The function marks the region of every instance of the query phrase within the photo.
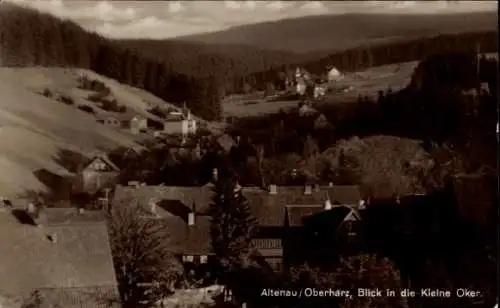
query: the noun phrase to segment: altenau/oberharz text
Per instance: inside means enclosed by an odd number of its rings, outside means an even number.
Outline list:
[[[296,290],[270,289],[263,289],[260,296],[279,297],[337,297],[351,297],[350,291],[345,290],[331,289],[324,289],[308,288],[304,288],[306,289]]]

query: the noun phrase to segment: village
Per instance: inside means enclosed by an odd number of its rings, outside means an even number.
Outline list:
[[[117,283],[107,228],[107,218],[112,212],[122,208],[136,208],[143,219],[164,227],[164,245],[182,264],[186,274],[206,287],[217,283],[211,272],[218,262],[211,243],[211,217],[209,207],[215,194],[214,187],[227,173],[218,170],[227,166],[213,166],[210,179],[195,186],[159,185],[147,184],[140,179],[128,178],[126,183],[120,180],[123,166],[111,160],[107,153],[100,153],[83,161],[69,182],[64,199],[49,205],[40,194],[30,199],[2,200],[0,219],[1,234],[5,237],[0,248],[1,254],[9,256],[0,269],[1,288],[15,294],[36,290],[37,295],[62,307],[69,307],[67,303],[92,303],[90,307],[120,307]],[[364,191],[357,185],[344,185],[306,182],[303,186],[285,186],[268,183],[263,186],[242,186],[236,181],[235,189],[244,196],[257,223],[257,230],[251,241],[251,258],[262,271],[274,274],[288,273],[294,266],[308,262],[311,266],[342,251],[348,251],[359,245],[361,233],[371,232],[372,222],[364,223],[364,219],[374,214],[367,210],[382,201]],[[193,141],[199,147],[199,138],[207,138],[206,133],[199,137],[199,125],[185,106],[180,110],[147,117],[134,114],[117,113],[98,118],[100,123],[138,135],[146,135],[155,143],[165,139],[172,149],[192,151]],[[312,102],[323,98],[328,91],[325,85],[311,82],[307,73],[297,67],[295,80],[286,84],[302,99],[295,110],[300,118],[313,116],[314,127],[331,126],[325,116],[316,112]],[[440,198],[417,193],[416,195],[391,195],[393,204],[406,204],[405,223],[399,222],[410,233],[417,232],[421,222],[412,221],[419,211],[429,211],[424,205]],[[225,133],[211,137],[224,156],[239,146],[240,136]],[[477,184],[477,176],[465,175],[455,179],[453,190],[458,198],[463,195],[462,188],[470,183]],[[335,68],[330,68],[325,76],[332,88],[342,76]],[[123,156],[136,155],[149,149],[134,147],[122,151]],[[464,216],[473,206],[458,200]],[[426,221],[438,228],[435,214],[429,214]],[[147,285],[155,281],[137,282]],[[224,298],[230,298],[226,289]],[[475,218],[484,221],[485,216]],[[171,174],[174,184],[176,175]],[[151,118],[155,124],[151,127]],[[332,244],[327,247],[325,241]]]
[[[498,150],[498,15],[496,6],[480,1],[453,1],[397,3],[322,1],[158,1],[62,1],[2,0],[0,10],[0,171],[0,308],[358,308],[457,308],[491,307],[497,304]]]

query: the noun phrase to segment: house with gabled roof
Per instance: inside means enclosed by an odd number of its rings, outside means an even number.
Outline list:
[[[316,130],[328,130],[333,129],[333,125],[332,124],[323,113],[320,113],[316,118],[313,123],[313,128]]]
[[[73,308],[80,307],[94,307],[98,308],[121,307],[106,226],[103,214],[99,212],[79,211],[75,209],[67,208],[49,209],[43,209],[43,219],[37,220],[37,224],[25,218],[31,217],[28,211],[23,209],[16,209],[0,212],[0,251],[2,263],[0,270],[0,289],[4,290],[10,294],[14,294],[20,298],[28,298],[31,293],[36,291],[41,297],[44,305],[55,307]]]
[[[87,161],[77,173],[73,187],[73,191],[76,193],[85,193],[93,196],[107,186],[114,186],[114,184],[117,180],[120,170],[106,155],[97,154]]]

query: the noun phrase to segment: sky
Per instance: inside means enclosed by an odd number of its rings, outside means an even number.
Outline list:
[[[301,16],[355,13],[429,14],[442,13],[455,13],[481,11],[497,11],[497,1],[103,1],[95,0],[91,1],[73,0],[4,0],[35,8],[62,18],[73,20],[85,28],[113,38],[146,38],[161,39],[221,30],[234,26]]]

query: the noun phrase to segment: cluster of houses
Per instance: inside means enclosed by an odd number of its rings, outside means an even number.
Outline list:
[[[100,206],[92,209],[70,207],[64,208],[49,208],[30,203],[25,204],[4,200],[0,207],[0,253],[2,257],[0,269],[0,290],[23,298],[35,290],[48,302],[58,307],[120,307],[117,285],[105,220],[105,214],[113,208],[135,206],[144,210],[141,219],[150,219],[164,227],[166,244],[190,272],[204,276],[215,260],[211,245],[209,208],[213,194],[213,184],[219,174],[214,168],[212,182],[197,187],[151,186],[132,181],[127,185],[117,185],[115,180],[121,170],[104,156],[96,156],[88,162],[78,175],[75,185],[97,197]],[[252,242],[253,259],[261,268],[274,273],[286,271],[296,264],[302,264],[306,260],[310,263],[319,260],[339,248],[357,244],[365,212],[373,202],[355,185],[330,185],[285,186],[269,185],[266,189],[254,187],[238,187],[246,198],[258,224],[258,230]],[[456,182],[457,196],[462,214],[478,221],[487,219],[492,202],[484,196],[482,211],[478,211],[478,198],[471,201],[462,195],[468,191],[462,187],[469,187],[478,177],[462,176]]]
[[[330,87],[343,78],[343,76],[339,70],[333,66],[329,66],[324,77],[322,78],[313,78],[311,74],[301,67],[297,67],[294,76],[294,80],[285,80],[286,88],[294,87],[294,92],[301,96],[305,96],[307,94],[315,99],[320,99],[324,97]]]
[[[121,113],[107,112],[98,115],[98,122],[116,129],[123,129],[135,135],[153,130],[157,133],[164,133],[170,135],[179,135],[186,136],[196,134],[197,130],[197,122],[188,108],[184,107],[181,111],[170,111],[164,118],[154,115],[149,114],[148,116],[140,115],[128,112],[126,113]]]

